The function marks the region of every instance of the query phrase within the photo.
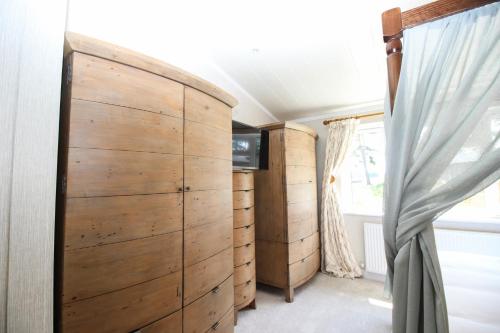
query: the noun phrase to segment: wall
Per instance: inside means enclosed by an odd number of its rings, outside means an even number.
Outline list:
[[[0,1],[0,198],[0,333],[53,332],[53,317],[54,231],[57,153],[63,44],[63,37],[66,15],[66,0],[41,1],[35,0],[18,0],[14,1]]]
[[[278,121],[273,115],[221,69],[211,59],[210,42],[213,38],[200,27],[217,23],[210,21],[209,9],[202,6],[214,6],[209,2],[179,1],[174,2],[147,0],[140,1],[120,0],[71,0],[68,9],[67,30],[89,36],[119,45],[148,55],[183,69],[215,84],[238,99],[239,104],[234,110],[233,119],[255,126]]]

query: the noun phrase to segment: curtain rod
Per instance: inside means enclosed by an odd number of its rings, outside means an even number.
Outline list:
[[[323,121],[324,126],[330,124],[328,123],[335,122],[350,119],[360,119],[365,118],[382,115],[385,113],[383,112],[376,112],[378,113],[374,113],[359,115],[344,117],[336,118]]]

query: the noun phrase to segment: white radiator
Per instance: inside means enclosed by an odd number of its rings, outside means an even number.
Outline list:
[[[491,233],[471,231],[463,231],[443,229],[435,229],[435,234],[438,252],[440,257],[449,253],[455,253],[468,254],[492,257],[500,257],[500,233]],[[371,223],[364,223],[365,271],[369,273],[386,275],[386,267],[382,226],[381,224]]]

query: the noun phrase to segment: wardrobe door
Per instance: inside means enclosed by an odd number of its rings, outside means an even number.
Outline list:
[[[183,86],[176,82],[139,69],[85,54],[73,53],[70,57],[73,73],[65,92],[68,97],[67,104],[62,110],[63,134],[62,151],[66,153],[63,176],[67,184],[63,192],[65,207],[62,214],[61,261],[60,327],[63,332],[131,332],[166,317],[182,308],[183,182]]]
[[[220,326],[228,312],[233,310],[233,289],[225,286],[232,284],[233,264],[232,179],[232,112],[229,106],[195,89],[185,87],[184,156],[184,218],[184,297],[184,332],[204,332],[215,326]],[[201,317],[197,314],[207,312]]]

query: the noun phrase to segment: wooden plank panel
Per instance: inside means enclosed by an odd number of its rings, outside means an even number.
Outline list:
[[[233,194],[233,209],[238,209],[249,208],[254,206],[254,190],[246,190],[242,191],[234,191]]]
[[[140,329],[140,333],[182,333],[182,310],[178,310],[172,314],[153,323],[147,326]]]
[[[315,232],[311,235],[289,244],[289,256],[288,263],[291,264],[301,260],[309,256],[315,252],[319,247],[319,232]]]
[[[184,156],[184,166],[185,188],[189,187],[189,191],[224,189],[232,189],[232,180],[231,176],[232,170],[232,161],[211,158],[191,156]]]
[[[319,229],[318,223],[317,212],[317,203],[314,201],[307,201],[307,202],[291,204],[288,205],[288,219],[287,242],[293,242],[299,240],[310,235]]]
[[[286,241],[285,216],[286,209],[285,205],[284,172],[284,158],[282,150],[282,129],[269,131],[269,170],[258,170],[254,172],[255,188],[255,211],[256,239],[275,241]]]
[[[254,189],[254,181],[253,172],[249,171],[233,171],[233,191],[249,190]]]
[[[202,296],[217,286],[228,277],[233,274],[233,246],[201,262],[191,266],[184,268],[184,303],[185,305],[190,303]]]
[[[206,224],[192,228],[188,228],[184,230],[184,265],[189,266],[195,264],[212,256],[233,245],[233,226],[232,219],[229,217],[224,220],[221,220],[215,223]]]
[[[311,255],[289,266],[290,272],[290,285],[294,287],[298,286],[304,283],[317,273],[320,265],[320,253],[318,249]]]
[[[204,93],[189,87],[185,87],[185,119],[188,120],[197,122],[226,131],[231,132],[232,130],[232,113],[230,107],[218,100]]]
[[[64,248],[67,250],[119,242],[163,234],[181,230],[183,225],[182,198],[182,193],[171,193],[169,194],[160,194],[87,198],[69,198],[66,203]]]
[[[240,228],[234,229],[234,247],[238,247],[246,245],[254,242],[255,240],[255,228],[253,224],[248,226]]]
[[[180,270],[182,266],[182,231],[114,244],[67,251],[64,253],[63,303],[70,302],[99,295],[157,278],[171,273]]]
[[[185,135],[184,139],[185,143],[184,155],[208,157],[223,159],[232,161],[232,135],[230,131],[214,128],[197,122],[186,120],[185,123]]]
[[[285,131],[285,150],[292,149],[312,151],[315,152],[315,138],[307,133],[300,131],[292,129],[286,128]]]
[[[235,267],[234,274],[234,285],[239,285],[253,279],[254,281],[255,273],[255,260],[252,260],[242,265]]]
[[[234,294],[234,284],[233,277],[231,276],[215,288],[213,291],[208,293],[193,303],[184,308],[184,316],[183,320],[184,324],[184,333],[203,333],[208,331],[212,326],[223,318],[227,311],[233,308]]]
[[[181,308],[182,272],[178,271],[163,277],[127,288],[92,298],[64,305],[63,312],[62,331],[67,332],[83,333],[94,332],[112,333],[117,332],[129,332],[140,328]]]
[[[176,192],[182,189],[182,155],[177,155],[137,152],[73,148],[68,148],[68,157],[67,197],[83,197],[142,194]]]
[[[75,52],[73,56],[72,98],[105,103],[134,108],[183,118],[183,85],[163,77],[140,70],[136,68],[100,58]]]
[[[254,224],[254,207],[248,207],[250,208],[238,209],[234,210],[233,213],[234,228],[238,228],[253,224]]]
[[[298,184],[291,185],[287,185],[287,203],[290,204],[303,202],[308,201],[313,201],[317,204],[316,200],[317,196],[316,186],[316,182],[312,183]]]
[[[288,269],[287,244],[285,243],[259,240],[256,240],[256,253],[255,257],[256,269],[256,276],[257,282],[268,284],[276,287],[283,288],[288,285]]]
[[[183,119],[130,108],[82,100],[73,99],[71,103],[69,141],[69,147],[110,149],[179,154],[183,154]]]
[[[249,304],[253,300],[255,299],[256,288],[256,284],[255,280],[249,280],[244,283],[236,286],[235,285],[234,292],[234,303],[236,308],[241,308]]]
[[[251,243],[244,246],[234,248],[234,266],[239,266],[245,264],[249,262],[255,258],[255,243]]]
[[[286,181],[288,185],[294,184],[315,183],[316,181],[316,168],[314,167],[294,165],[286,165]]]
[[[307,166],[315,168],[316,166],[316,156],[314,151],[294,148],[289,148],[285,150],[286,166],[295,165]]]
[[[231,205],[232,195],[232,191],[229,189],[225,190],[210,190],[204,191],[184,192],[184,225],[185,229],[210,223],[215,223],[222,220],[232,219],[233,210]]]

